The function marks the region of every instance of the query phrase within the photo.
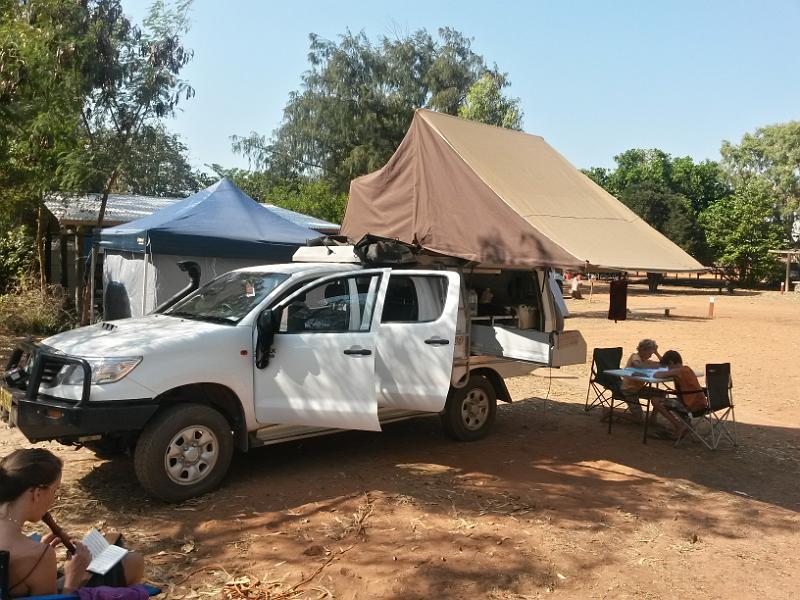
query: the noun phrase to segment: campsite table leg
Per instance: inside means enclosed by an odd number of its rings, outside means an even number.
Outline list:
[[[647,400],[645,418],[644,426],[643,443],[647,445],[648,429],[649,419],[651,404],[651,400],[648,396]]]

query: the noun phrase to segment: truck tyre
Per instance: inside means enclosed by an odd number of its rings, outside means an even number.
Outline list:
[[[216,410],[206,405],[192,403],[173,406],[156,416],[145,428],[140,436],[134,452],[134,463],[136,475],[141,485],[149,494],[169,502],[179,502],[205,493],[216,487],[223,479],[229,466],[233,451],[233,437],[230,424],[224,416]]]
[[[441,415],[443,426],[448,435],[460,441],[473,441],[485,437],[492,428],[496,415],[497,403],[495,390],[489,381],[480,375],[472,375],[464,387],[459,389],[451,388],[444,410]]]

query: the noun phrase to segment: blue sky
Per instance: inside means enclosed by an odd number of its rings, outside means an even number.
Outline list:
[[[613,156],[631,147],[659,147],[676,156],[718,159],[721,140],[738,141],[744,133],[768,124],[800,119],[800,0],[654,1],[646,0],[490,2],[458,1],[319,1],[195,0],[191,14],[192,28],[185,41],[196,55],[183,74],[196,90],[196,97],[184,104],[181,113],[167,125],[182,136],[195,166],[216,162],[226,166],[247,167],[246,160],[231,153],[230,135],[255,131],[268,135],[278,126],[289,92],[300,88],[300,76],[307,67],[308,35],[312,32],[333,40],[347,29],[366,32],[370,39],[449,26],[474,39],[473,49],[507,73],[512,84],[507,93],[522,100],[525,131],[540,135],[578,167],[613,166]],[[122,0],[127,12],[137,20],[145,16],[148,0]]]

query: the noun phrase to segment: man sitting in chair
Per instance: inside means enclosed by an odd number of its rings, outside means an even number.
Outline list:
[[[621,389],[624,396],[631,399],[626,400],[631,417],[637,422],[642,422],[643,418],[642,408],[637,399],[651,397],[657,393],[653,388],[647,387],[645,382],[623,377]],[[653,369],[661,366],[661,357],[658,352],[658,347],[656,341],[652,339],[642,339],[637,346],[637,350],[628,358],[625,368],[644,369]],[[660,360],[650,360],[653,355]]]
[[[677,351],[671,350],[665,352],[660,362],[668,370],[657,371],[654,377],[674,380],[678,397],[670,398],[659,395],[652,398],[654,414],[660,414],[674,426],[674,435],[680,437],[687,429],[686,423],[674,413],[680,415],[703,410],[707,405],[707,398],[693,370],[682,363],[682,358]]]

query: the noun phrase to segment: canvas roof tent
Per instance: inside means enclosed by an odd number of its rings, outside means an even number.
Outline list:
[[[180,260],[192,260],[200,264],[202,284],[229,270],[265,263],[289,261],[298,247],[319,236],[317,232],[299,226],[279,216],[253,200],[227,179],[223,179],[210,187],[143,218],[101,231],[99,244],[105,254],[103,268],[104,306],[106,319],[146,314],[171,297],[188,283],[188,277],[176,267]]]
[[[355,240],[368,233],[418,244],[429,251],[494,265],[549,266],[573,269],[619,270],[661,272],[686,272],[704,270],[703,266],[569,163],[539,136],[485,125],[422,109],[418,110],[401,145],[383,168],[353,181],[341,233]]]

